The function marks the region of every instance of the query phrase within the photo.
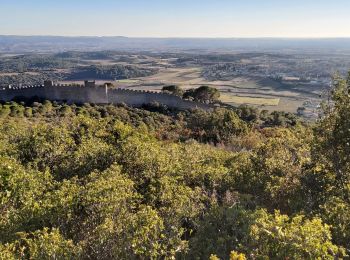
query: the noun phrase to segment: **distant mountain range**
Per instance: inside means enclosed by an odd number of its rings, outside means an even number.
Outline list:
[[[166,52],[189,51],[187,52],[203,51],[214,52],[212,51],[224,52],[228,51],[233,52],[251,51],[286,52],[313,52],[317,53],[328,52],[334,52],[350,54],[350,38],[303,39],[281,38],[132,38],[117,36],[119,37],[76,37],[54,36],[0,36],[0,52],[4,53],[43,52],[82,51],[116,50],[125,51],[147,51]]]

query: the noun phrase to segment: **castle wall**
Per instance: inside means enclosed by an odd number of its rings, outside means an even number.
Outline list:
[[[0,90],[0,100],[5,101],[10,101],[14,99],[19,97],[28,98],[28,99],[34,97],[41,97],[45,96],[45,90],[43,86],[41,85],[38,85],[34,86],[29,86],[18,88],[10,89]]]
[[[169,107],[181,109],[191,109],[198,108],[207,109],[210,107],[205,104],[184,100],[179,97],[173,95],[162,93],[153,92],[137,91],[121,89],[112,89],[108,91],[108,99],[109,103],[116,104],[124,103],[128,105],[135,106],[141,106],[145,104],[148,104],[156,102],[165,105]]]
[[[107,104],[119,104],[124,103],[131,106],[139,106],[156,102],[172,108],[187,109],[201,108],[206,110],[212,108],[209,105],[201,103],[183,100],[179,97],[165,93],[161,93],[120,89],[108,89],[107,86],[102,87],[100,86],[92,86],[72,85],[68,86],[47,84],[46,86],[26,86],[24,87],[0,89],[0,101],[10,101],[16,98],[22,97],[29,99],[35,97],[48,100],[65,102],[69,104],[77,103],[78,104],[86,103]]]
[[[99,87],[100,86],[97,86],[89,88],[89,90],[85,92],[85,99],[87,103],[105,104],[109,103],[108,100],[108,91],[109,93],[107,86]]]

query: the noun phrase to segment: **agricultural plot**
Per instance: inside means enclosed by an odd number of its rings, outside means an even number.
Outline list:
[[[116,83],[125,84],[135,84],[140,82],[140,80],[136,79],[125,79],[121,80],[117,80]]]
[[[263,59],[258,62],[248,57],[234,55],[230,57],[217,55],[211,56],[202,55],[196,56],[180,54],[159,55],[151,54],[139,54],[111,52],[82,53],[78,52],[70,52],[51,55],[26,55],[20,58],[22,63],[18,63],[17,57],[3,55],[0,64],[0,81],[4,84],[39,84],[48,79],[65,84],[77,83],[81,84],[83,80],[96,80],[97,85],[107,82],[113,83],[114,87],[138,90],[159,91],[166,85],[178,85],[184,89],[197,88],[206,85],[217,88],[221,93],[221,100],[225,103],[235,105],[245,104],[269,110],[278,110],[292,112],[296,112],[298,107],[304,106],[304,103],[316,104],[319,99],[320,86],[313,84],[304,84],[300,82],[285,82],[274,80],[267,76],[256,76],[255,68],[268,70],[269,66],[261,64],[269,64]],[[235,68],[244,68],[244,66],[250,66],[251,62],[257,63],[253,71],[245,74],[236,72]],[[24,73],[18,73],[18,65],[23,64]],[[224,71],[216,73],[215,66],[223,67]],[[283,59],[279,64],[283,67]]]
[[[297,108],[302,106],[308,100],[316,98],[311,92],[302,92],[297,89],[275,81],[267,79],[259,79],[243,77],[238,77],[228,81],[218,80],[212,81],[204,79],[201,75],[201,67],[186,67],[184,68],[172,68],[162,69],[156,74],[146,77],[134,79],[120,80],[115,83],[116,87],[141,90],[161,91],[162,86],[174,84],[180,86],[184,89],[196,88],[202,85],[206,85],[217,88],[221,93],[221,101],[231,105],[241,105],[245,104],[269,110],[277,110],[291,112],[296,112]]]
[[[225,103],[235,105],[235,104],[242,105],[252,105],[271,106],[278,106],[281,99],[277,98],[269,98],[259,97],[243,96],[228,94],[221,94],[220,100]]]

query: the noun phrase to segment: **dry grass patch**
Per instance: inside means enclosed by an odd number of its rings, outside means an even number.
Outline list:
[[[259,97],[241,96],[226,94],[221,94],[221,98],[220,99],[222,102],[230,104],[230,103],[239,104],[259,105],[272,106],[278,106],[280,101],[280,99],[278,98],[271,98]]]

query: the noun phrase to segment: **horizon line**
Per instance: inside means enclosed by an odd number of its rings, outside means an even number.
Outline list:
[[[111,35],[64,35],[42,34],[0,34],[0,36],[11,37],[55,37],[78,38],[118,38],[141,39],[294,39],[298,40],[309,39],[315,40],[328,39],[350,39],[350,36],[324,36],[316,37],[312,36],[308,37],[302,36],[233,36],[228,37],[220,36],[216,37],[204,36],[133,36]]]

